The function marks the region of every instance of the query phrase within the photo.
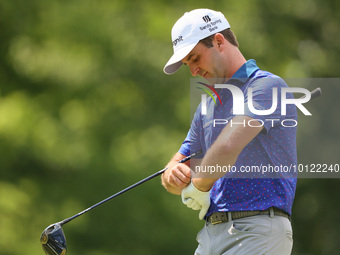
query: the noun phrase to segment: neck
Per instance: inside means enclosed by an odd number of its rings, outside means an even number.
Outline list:
[[[241,66],[245,63],[246,63],[246,60],[238,48],[238,47],[230,45],[230,49],[226,55],[226,59],[228,63],[226,66],[225,74],[227,79],[231,78]]]

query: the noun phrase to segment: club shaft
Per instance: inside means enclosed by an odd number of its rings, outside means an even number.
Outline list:
[[[322,91],[320,87],[317,88],[310,92],[311,94],[311,99],[313,99],[322,95]],[[301,97],[299,98],[301,99],[306,97],[305,95]]]
[[[97,207],[120,195],[144,183],[160,175],[165,172],[168,168],[168,167],[165,168],[149,176],[130,186],[105,199],[75,215],[60,222],[60,225],[63,225],[80,216]],[[189,160],[194,157],[199,156],[202,152],[203,151],[198,151],[194,153],[193,153],[179,161],[176,163],[183,163]]]

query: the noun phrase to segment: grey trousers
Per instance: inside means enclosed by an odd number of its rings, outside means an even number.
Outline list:
[[[195,255],[287,255],[291,254],[293,242],[292,235],[292,229],[290,221],[286,218],[281,216],[274,216],[272,217],[265,215],[248,217],[214,225],[210,223],[206,223],[203,229],[198,233],[197,237],[198,247],[195,252]]]

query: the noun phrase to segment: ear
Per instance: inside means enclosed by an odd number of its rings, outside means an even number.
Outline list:
[[[217,47],[217,48],[219,51],[223,51],[223,50],[225,47],[226,41],[224,37],[221,33],[216,33],[214,37],[214,41]]]

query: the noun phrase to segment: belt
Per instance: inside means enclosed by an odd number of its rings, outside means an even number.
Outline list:
[[[245,211],[225,212],[215,212],[210,215],[206,220],[212,224],[214,224],[213,225],[238,219],[248,217],[260,215],[268,215],[273,218],[275,214],[277,216],[281,216],[285,217],[290,220],[290,216],[285,212],[277,208],[273,207],[270,208],[262,211],[259,210],[255,211]]]

